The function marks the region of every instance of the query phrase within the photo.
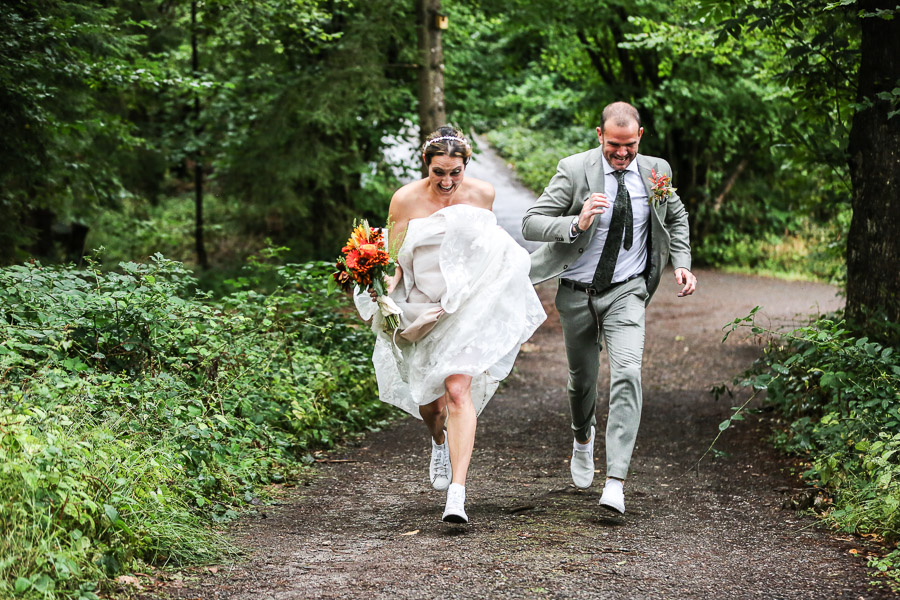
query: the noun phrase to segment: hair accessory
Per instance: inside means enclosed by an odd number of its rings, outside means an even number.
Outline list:
[[[470,147],[469,142],[465,139],[458,136],[442,136],[440,137],[434,138],[426,141],[424,145],[425,148],[434,143],[447,140],[451,140],[456,141],[466,146],[466,147]]]

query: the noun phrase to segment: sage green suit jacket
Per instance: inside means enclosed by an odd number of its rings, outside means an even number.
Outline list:
[[[530,276],[533,283],[538,283],[557,276],[576,261],[592,239],[600,219],[596,217],[590,228],[571,241],[569,233],[573,217],[579,214],[584,202],[592,193],[605,191],[601,149],[597,148],[564,158],[559,162],[557,171],[539,198],[525,214],[522,225],[523,236],[526,240],[547,242],[532,254]],[[659,285],[663,269],[671,257],[673,268],[691,268],[688,215],[680,198],[673,192],[666,201],[653,200],[650,177],[651,170],[671,176],[671,166],[663,159],[638,154],[635,158],[651,203],[649,237],[649,266],[647,280],[648,302]]]

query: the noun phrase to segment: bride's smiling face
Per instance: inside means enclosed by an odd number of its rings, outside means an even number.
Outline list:
[[[428,185],[435,192],[439,198],[449,198],[454,194],[461,184],[464,177],[465,166],[462,157],[450,157],[443,155],[438,155],[433,157],[428,170]]]

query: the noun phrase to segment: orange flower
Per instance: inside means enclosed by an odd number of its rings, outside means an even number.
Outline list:
[[[395,273],[396,265],[386,249],[382,230],[369,227],[368,222],[364,220],[358,224],[355,224],[347,243],[341,250],[342,256],[337,259],[337,271],[332,274],[333,279],[345,290],[349,290],[352,282],[364,290],[370,287],[374,288],[379,295],[386,295],[385,278]],[[385,319],[385,332],[398,328],[399,322],[397,314],[382,307],[382,313]]]
[[[378,246],[373,243],[360,244],[359,249],[360,253],[364,258],[370,259],[375,257],[379,250]]]
[[[358,250],[352,250],[347,253],[346,258],[346,265],[349,270],[353,271],[357,269],[359,265],[360,255]]]
[[[384,266],[388,265],[391,259],[389,253],[382,251],[378,251],[372,259],[372,264],[378,266]]]
[[[351,235],[350,242],[353,242],[357,246],[361,244],[365,243],[369,241],[369,228],[365,222],[363,222],[355,227]]]

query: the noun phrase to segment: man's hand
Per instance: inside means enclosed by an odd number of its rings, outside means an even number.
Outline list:
[[[680,297],[691,295],[696,290],[697,284],[697,278],[687,269],[683,268],[674,269],[676,283],[683,286],[683,290],[676,295]]]
[[[587,230],[591,225],[596,215],[603,214],[610,205],[609,201],[604,193],[593,193],[590,197],[585,200],[578,219],[578,228],[583,231]]]

